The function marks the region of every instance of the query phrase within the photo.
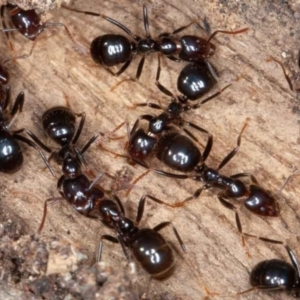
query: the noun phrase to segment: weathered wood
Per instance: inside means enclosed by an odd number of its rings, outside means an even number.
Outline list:
[[[232,86],[217,99],[205,105],[197,111],[187,113],[186,118],[210,130],[214,137],[214,147],[208,163],[215,167],[236,144],[236,139],[246,119],[252,119],[243,137],[240,151],[224,171],[227,175],[245,171],[253,173],[265,188],[276,192],[286,177],[296,168],[300,168],[299,103],[295,93],[290,91],[279,66],[272,62],[266,61],[271,55],[285,62],[288,67],[295,71],[299,36],[300,7],[295,0],[283,5],[281,1],[217,1],[180,1],[146,2],[149,11],[150,29],[153,36],[165,31],[170,31],[197,18],[202,25],[205,20],[212,30],[218,29],[235,30],[246,26],[250,28],[249,32],[236,36],[218,35],[215,41],[217,52],[211,60],[220,72],[220,88],[233,81]],[[39,118],[45,110],[54,105],[66,105],[66,98],[75,112],[87,112],[87,122],[80,141],[81,146],[97,130],[108,132],[127,119],[132,124],[139,115],[151,111],[146,108],[128,109],[133,103],[147,101],[167,103],[169,99],[160,93],[155,86],[156,56],[148,57],[139,83],[125,82],[111,93],[110,88],[126,77],[134,77],[139,58],[135,60],[127,71],[119,78],[113,78],[102,68],[94,64],[90,58],[83,57],[72,50],[72,45],[61,29],[48,30],[40,39],[32,56],[10,65],[11,83],[14,97],[23,90],[26,96],[24,110],[12,128],[26,127],[44,139]],[[283,248],[254,240],[247,240],[247,249],[253,258],[248,258],[235,225],[234,214],[226,209],[218,202],[215,192],[205,192],[200,199],[192,202],[182,209],[171,209],[152,204],[147,205],[143,224],[152,227],[164,220],[173,221],[186,245],[188,252],[182,259],[177,255],[178,266],[173,277],[163,282],[152,280],[137,266],[139,281],[134,288],[147,299],[203,299],[206,295],[204,285],[212,292],[229,295],[249,288],[248,273],[257,262],[272,258],[288,258]],[[1,175],[1,204],[22,218],[28,226],[28,232],[33,233],[37,230],[42,214],[44,199],[57,195],[55,179],[45,170],[42,161],[33,150],[23,147],[26,161],[21,172],[12,176]],[[69,241],[84,248],[89,257],[93,260],[100,234],[112,232],[100,224],[80,216],[65,204],[51,206],[42,235],[49,237],[55,236]],[[170,202],[180,201],[191,194],[199,185],[194,182],[174,180],[150,174],[138,183],[139,188],[133,190],[128,200],[124,198],[124,192],[120,192],[131,216],[135,216],[137,201],[145,192]],[[73,7],[100,12],[121,21],[136,34],[143,35],[142,1],[79,1],[73,1]],[[53,21],[65,23],[79,42],[88,47],[89,42],[100,34],[121,32],[117,28],[97,17],[79,15],[69,11],[61,10],[53,13]],[[245,232],[286,241],[300,258],[297,237],[285,229],[279,219],[262,219],[252,215],[243,209],[240,214]],[[144,171],[139,167],[131,167],[121,158],[116,158],[93,146],[85,157],[96,172],[104,171],[114,174],[126,166],[136,177]],[[283,193],[286,200],[280,199],[282,215],[292,231],[297,233],[299,226],[299,178],[294,178]],[[176,77],[183,65],[163,60],[162,83],[176,94]],[[119,245],[105,245],[103,259],[116,268],[122,268],[126,263]],[[13,40],[17,53],[28,53],[32,43],[15,33]],[[252,293],[244,295],[241,299],[282,299],[284,294]],[[122,141],[104,142],[104,146],[121,153],[127,138]],[[5,60],[9,57],[8,48],[3,34],[0,47],[1,55]],[[186,33],[206,35],[204,30],[194,25]],[[164,235],[176,245],[176,241],[171,230],[165,230]],[[16,191],[28,193],[33,195],[15,195]],[[126,133],[125,128],[119,131],[121,135]],[[109,181],[105,180],[104,185],[109,186]],[[58,175],[61,170],[55,166]]]

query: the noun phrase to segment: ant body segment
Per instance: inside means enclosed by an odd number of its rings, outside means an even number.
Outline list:
[[[143,5],[143,20],[146,36],[143,38],[134,34],[126,26],[111,18],[101,14],[93,12],[77,10],[63,5],[63,7],[69,10],[84,14],[101,17],[119,28],[132,38],[133,42],[123,35],[115,34],[108,34],[97,37],[92,42],[90,48],[90,52],[93,59],[96,63],[101,65],[106,69],[114,76],[119,76],[127,69],[136,55],[143,55],[139,63],[136,74],[136,80],[138,80],[142,72],[146,56],[152,53],[157,52],[173,61],[177,61],[198,62],[206,59],[213,55],[215,51],[215,46],[211,42],[217,33],[230,34],[237,34],[245,32],[249,29],[245,28],[235,31],[229,31],[217,30],[207,39],[191,35],[186,35],[179,38],[174,38],[173,35],[180,33],[196,22],[194,21],[187,25],[179,28],[170,33],[161,33],[156,40],[151,37],[149,29],[148,14],[146,5]],[[123,63],[123,66],[115,73],[108,68],[114,66]]]
[[[14,118],[18,113],[22,112],[24,101],[24,93],[22,92],[18,95],[10,112],[7,111],[8,107],[11,97],[11,90],[8,84],[5,89],[5,99],[0,104],[0,172],[11,174],[15,173],[21,169],[23,162],[23,155],[18,141],[22,142],[26,144],[31,147],[35,148],[39,153],[52,174],[54,176],[54,172],[48,162],[45,156],[39,147],[35,143],[19,134],[23,132],[23,131],[28,132],[28,130],[22,129],[11,131],[10,127]],[[5,75],[5,78],[8,79],[8,76]],[[3,80],[6,82],[9,80]]]
[[[30,40],[34,42],[29,53],[29,54],[19,56],[12,58],[15,59],[26,58],[31,55],[35,47],[36,41],[39,36],[46,28],[53,27],[64,27],[65,31],[67,35],[75,46],[76,50],[82,48],[74,39],[67,26],[61,23],[57,23],[47,22],[43,23],[39,14],[34,11],[36,10],[24,10],[17,6],[11,4],[1,5],[1,18],[3,27],[0,31],[4,32],[9,40],[8,34],[11,32],[18,32]],[[6,9],[14,28],[8,28],[4,20],[4,13]],[[13,47],[10,41],[9,42],[10,46],[13,52]]]
[[[61,106],[57,106],[49,109],[43,114],[42,118],[42,122],[44,130],[50,139],[60,146],[60,150],[53,151],[31,132],[28,132],[29,136],[43,149],[47,152],[51,154],[48,160],[50,161],[53,157],[60,165],[64,162],[65,157],[67,157],[69,153],[71,153],[76,156],[79,161],[84,164],[87,165],[82,155],[98,137],[100,133],[95,134],[86,144],[80,151],[76,145],[76,144],[81,134],[85,121],[85,113],[74,114],[69,108]],[[77,130],[75,130],[75,124],[76,116],[81,118]]]
[[[145,202],[147,198],[151,200],[155,200],[154,197],[147,195],[142,196],[139,201],[138,210],[135,222],[126,217],[124,212],[124,208],[119,198],[115,195],[113,195],[114,200],[106,199],[100,201],[99,206],[100,218],[105,225],[115,229],[118,238],[108,235],[102,235],[99,247],[99,261],[101,257],[103,246],[102,240],[107,240],[114,243],[120,243],[127,260],[129,260],[129,255],[127,254],[126,247],[130,249],[134,257],[151,276],[156,279],[164,279],[172,274],[174,270],[174,259],[172,249],[170,246],[159,232],[162,229],[168,226],[172,226],[173,231],[183,251],[186,252],[186,248],[181,239],[178,232],[172,223],[173,222],[163,222],[156,226],[152,229],[148,228],[139,228],[137,227],[141,220],[143,215]]]

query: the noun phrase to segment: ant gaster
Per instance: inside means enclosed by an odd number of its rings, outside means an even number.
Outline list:
[[[10,112],[7,111],[11,96],[10,86],[8,85],[5,90],[5,99],[0,104],[0,172],[11,174],[19,171],[22,166],[23,162],[23,155],[18,140],[36,149],[39,153],[47,166],[54,176],[54,172],[40,148],[34,143],[30,140],[19,134],[23,132],[23,131],[27,132],[29,130],[22,129],[11,131],[10,127],[14,118],[16,114],[22,112],[24,101],[24,93],[22,92],[18,95],[12,108]]]
[[[298,261],[294,253],[289,246],[280,241],[262,237],[255,236],[250,234],[244,234],[249,237],[256,238],[265,242],[284,245],[289,257],[292,264],[282,260],[276,259],[267,260],[259,262],[252,270],[250,274],[250,283],[252,287],[248,290],[237,293],[237,295],[241,295],[250,292],[254,290],[262,290],[273,291],[284,290],[295,298],[300,298],[300,266]],[[292,176],[299,172],[297,171],[289,177],[286,181],[284,185],[289,181]]]
[[[8,4],[1,6],[1,16],[3,27],[0,31],[5,33],[9,39],[8,33],[13,32],[18,32],[30,40],[34,41],[29,54],[14,57],[14,59],[26,58],[30,56],[33,51],[38,37],[46,28],[53,27],[64,27],[65,31],[67,35],[75,46],[76,50],[82,48],[74,39],[67,26],[61,23],[57,23],[47,22],[43,23],[39,14],[34,11],[36,10],[24,10],[19,7],[15,5]],[[7,11],[14,28],[8,28],[4,20],[4,14],[5,8]],[[13,47],[9,40],[11,50],[13,50]]]
[[[185,252],[185,247],[176,229],[171,222],[165,222],[161,223],[152,229],[146,228],[141,229],[137,227],[143,215],[144,206],[147,196],[146,194],[140,199],[136,222],[125,217],[125,211],[119,198],[113,194],[114,201],[106,197],[104,191],[99,187],[96,184],[104,174],[99,174],[92,183],[90,182],[86,175],[82,174],[80,161],[69,153],[64,159],[62,168],[63,174],[58,181],[57,187],[61,197],[50,198],[45,201],[43,217],[38,230],[38,235],[42,231],[46,218],[48,204],[65,199],[79,213],[87,217],[100,219],[108,226],[115,229],[117,234],[117,238],[107,235],[102,235],[99,250],[98,260],[101,260],[102,249],[103,247],[102,241],[107,240],[116,243],[120,243],[123,249],[125,256],[129,260],[126,247],[130,248],[134,257],[150,275],[157,279],[163,279],[170,275],[174,269],[174,259],[172,250],[163,237],[157,232],[167,226],[171,225],[178,241]],[[149,196],[150,200],[153,197]]]
[[[215,51],[215,47],[211,42],[217,33],[230,34],[237,34],[245,32],[249,29],[245,28],[235,31],[229,31],[217,30],[207,39],[196,36],[190,35],[183,36],[177,39],[172,36],[181,32],[197,22],[194,21],[187,25],[179,28],[170,33],[163,33],[159,35],[157,41],[150,36],[147,8],[145,4],[143,7],[143,19],[146,36],[145,38],[135,35],[125,26],[119,22],[109,17],[98,13],[78,10],[64,6],[63,7],[72,11],[84,14],[101,17],[118,27],[131,37],[133,41],[128,40],[125,36],[116,34],[108,34],[97,37],[92,42],[90,48],[91,56],[95,62],[103,66],[114,76],[118,76],[124,72],[131,63],[133,57],[139,54],[142,56],[137,69],[136,76],[138,80],[142,72],[146,55],[157,52],[165,56],[169,59],[175,61],[181,61],[196,62],[204,60],[213,55]],[[108,68],[116,65],[123,63],[123,66],[115,73]]]

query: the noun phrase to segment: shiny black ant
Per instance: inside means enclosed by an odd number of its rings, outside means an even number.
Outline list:
[[[38,234],[42,232],[46,218],[48,204],[63,200],[65,199],[77,212],[87,217],[95,219],[99,219],[106,225],[116,230],[117,238],[107,235],[102,235],[99,249],[98,260],[101,260],[101,256],[103,247],[102,241],[107,240],[114,243],[120,243],[128,261],[130,256],[127,254],[126,247],[130,249],[135,258],[150,275],[157,279],[163,279],[170,275],[174,269],[174,259],[172,250],[159,231],[167,226],[172,226],[175,235],[183,251],[187,251],[174,225],[170,222],[163,222],[152,229],[146,228],[138,228],[137,226],[141,220],[143,215],[145,202],[147,198],[153,199],[151,196],[145,195],[140,199],[139,204],[138,211],[135,223],[131,220],[125,217],[125,210],[119,198],[113,193],[113,200],[106,197],[104,190],[97,185],[97,183],[105,173],[100,174],[91,182],[81,170],[81,165],[77,158],[68,153],[63,162],[62,170],[63,174],[58,181],[57,187],[61,196],[47,199],[44,205],[44,211],[41,223],[38,230]]]
[[[17,6],[11,4],[1,5],[1,18],[3,27],[0,31],[4,32],[7,35],[8,41],[9,39],[8,33],[13,32],[18,32],[30,40],[34,41],[29,54],[17,56],[12,59],[28,58],[32,53],[36,44],[36,40],[41,33],[47,28],[52,27],[64,27],[65,31],[67,35],[75,46],[76,49],[80,49],[82,48],[75,40],[66,25],[61,23],[57,23],[47,22],[43,23],[40,15],[35,12],[35,10],[24,10]],[[14,28],[8,28],[4,19],[4,13],[6,9]],[[13,52],[13,47],[9,40],[10,48]]]
[[[102,66],[114,76],[118,76],[124,72],[131,63],[134,56],[141,54],[142,56],[137,69],[136,76],[136,80],[139,79],[143,69],[146,55],[157,52],[165,56],[172,61],[179,61],[198,62],[206,59],[213,55],[215,51],[215,46],[210,42],[218,33],[229,34],[237,34],[245,32],[249,29],[245,28],[235,31],[229,31],[217,30],[207,39],[196,36],[190,35],[183,36],[177,40],[173,35],[180,33],[196,22],[194,21],[187,25],[179,28],[170,33],[163,33],[159,35],[157,40],[153,39],[150,34],[147,7],[143,4],[143,20],[146,36],[147,37],[143,38],[132,33],[126,26],[115,20],[102,14],[74,9],[63,5],[63,7],[69,10],[84,14],[101,17],[118,27],[131,37],[133,41],[128,40],[126,36],[115,34],[108,34],[97,37],[92,42],[90,48],[91,55],[94,61]],[[108,68],[117,65],[123,63],[123,66],[115,73]]]
[[[76,156],[78,160],[86,166],[88,166],[82,155],[91,145],[97,138],[101,133],[100,132],[93,135],[91,138],[80,151],[76,145],[76,144],[81,134],[85,121],[85,113],[81,113],[77,114],[73,113],[69,108],[62,106],[57,106],[47,110],[42,116],[42,120],[43,128],[46,133],[50,139],[60,146],[60,149],[53,151],[47,146],[35,135],[29,131],[28,133],[31,138],[43,149],[50,154],[48,161],[53,159],[60,164],[62,164],[64,160],[70,153],[75,156]],[[80,122],[78,126],[77,130],[75,130],[75,125],[76,117],[80,117]]]
[[[180,207],[186,204],[187,202],[200,197],[202,191],[215,188],[222,190],[218,195],[218,199],[223,206],[235,212],[236,225],[242,237],[244,243],[244,238],[241,224],[238,212],[236,206],[230,203],[229,200],[232,199],[240,201],[243,201],[244,206],[251,212],[259,216],[272,217],[279,217],[279,207],[275,197],[267,190],[261,187],[255,177],[249,173],[240,173],[232,175],[229,177],[220,174],[220,170],[236,155],[240,147],[242,135],[247,125],[248,119],[240,133],[237,140],[237,146],[224,158],[216,169],[210,168],[205,164],[205,160],[208,156],[212,147],[212,139],[210,146],[206,148],[206,155],[202,162],[195,167],[193,169],[189,174],[175,174],[156,169],[150,169],[153,171],[161,175],[179,179],[186,179],[190,178],[196,181],[205,183],[201,188],[197,189],[191,197],[189,197],[183,201],[172,204],[166,203],[164,204],[173,207]],[[249,188],[239,179],[248,177],[251,181]],[[187,161],[191,156],[187,155]],[[286,185],[287,181],[286,181],[281,189]],[[287,226],[282,218],[281,218],[285,226]],[[161,200],[157,199],[157,202],[162,202]],[[145,164],[143,166],[147,167]]]
[[[246,293],[250,292],[254,290],[265,290],[269,292],[272,291],[285,290],[287,294],[291,294],[295,298],[300,298],[300,266],[295,254],[288,245],[286,245],[281,241],[271,239],[262,237],[258,237],[250,234],[245,234],[246,236],[259,239],[265,242],[276,244],[280,244],[284,246],[287,252],[291,262],[291,264],[285,261],[277,259],[265,260],[260,262],[251,270],[250,275],[250,283],[252,287],[248,290],[237,293],[237,295],[242,295]],[[293,175],[289,176],[292,177]]]
[[[11,97],[11,90],[8,84],[5,89],[5,99],[0,101],[0,172],[11,174],[15,173],[21,169],[23,162],[23,155],[18,141],[22,142],[26,144],[31,147],[35,148],[39,153],[52,174],[54,176],[54,172],[48,162],[45,156],[39,147],[35,143],[19,134],[25,131],[27,134],[28,130],[22,129],[12,131],[10,128],[15,116],[22,111],[23,106],[24,102],[24,93],[22,92],[18,95],[10,112],[8,112],[8,107]],[[0,70],[1,74],[1,78],[5,78],[0,83],[7,83],[9,78],[5,71]]]

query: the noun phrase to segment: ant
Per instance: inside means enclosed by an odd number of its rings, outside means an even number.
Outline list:
[[[18,141],[22,142],[33,148],[37,150],[52,174],[55,177],[54,171],[48,162],[45,156],[41,150],[35,143],[19,134],[23,132],[28,133],[28,130],[22,129],[11,131],[10,128],[16,114],[22,112],[25,97],[23,92],[20,92],[16,99],[10,112],[7,111],[8,107],[11,97],[11,90],[8,84],[5,89],[5,100],[0,102],[0,172],[11,174],[15,173],[21,169],[23,162],[23,155]],[[1,83],[5,83],[8,82],[8,73],[5,72],[7,71],[1,72],[5,69],[0,70],[1,76]]]
[[[134,257],[151,276],[158,279],[163,279],[170,275],[174,269],[174,259],[172,250],[163,237],[158,231],[168,226],[172,226],[174,233],[184,252],[186,251],[185,247],[174,225],[170,222],[163,222],[152,229],[146,228],[141,229],[137,227],[142,218],[147,194],[140,199],[139,204],[138,211],[135,224],[132,220],[125,217],[125,210],[119,198],[113,194],[113,200],[106,197],[104,191],[96,185],[104,173],[99,174],[91,183],[81,170],[81,165],[77,158],[68,152],[64,159],[62,168],[63,174],[58,181],[57,186],[61,197],[50,198],[45,201],[43,217],[38,230],[39,235],[42,230],[46,219],[48,203],[60,201],[65,199],[79,213],[87,217],[94,219],[99,219],[106,225],[116,230],[117,238],[107,235],[102,235],[99,247],[98,259],[100,262],[103,246],[102,241],[107,240],[114,243],[120,243],[128,261],[129,257],[125,248],[126,247],[130,248]]]
[[[136,81],[140,78],[143,68],[146,56],[152,53],[157,52],[165,56],[172,61],[178,61],[198,62],[206,59],[213,55],[216,47],[210,42],[218,33],[229,34],[239,34],[248,31],[248,27],[235,31],[231,31],[217,30],[207,39],[191,35],[185,35],[178,39],[173,37],[173,35],[180,33],[196,22],[194,21],[173,31],[172,33],[161,33],[156,40],[151,37],[149,29],[148,13],[146,5],[143,5],[143,20],[146,36],[147,37],[143,38],[132,33],[126,26],[115,20],[102,14],[86,11],[79,10],[62,5],[66,9],[79,13],[101,17],[118,27],[131,37],[133,41],[122,35],[116,34],[108,34],[97,37],[92,42],[90,48],[90,52],[93,60],[98,64],[102,65],[108,72],[114,76],[119,76],[126,70],[131,63],[135,55],[143,55],[139,63],[136,74]],[[123,63],[122,67],[115,73],[109,68],[117,65]]]
[[[91,145],[98,137],[102,133],[100,132],[93,135],[83,148],[80,151],[76,145],[76,144],[81,134],[83,127],[85,123],[85,113],[81,113],[77,114],[73,113],[68,107],[61,106],[57,106],[49,109],[43,114],[42,119],[43,128],[46,133],[50,139],[60,146],[60,149],[53,151],[47,146],[35,135],[29,131],[28,133],[31,138],[43,149],[50,154],[48,161],[54,159],[57,163],[62,164],[69,153],[76,156],[77,159],[86,166],[88,165],[82,155]],[[80,117],[80,121],[77,129],[75,132],[75,125],[76,117]]]
[[[272,217],[279,217],[279,207],[275,197],[267,190],[260,186],[256,178],[251,173],[240,173],[229,176],[230,177],[220,174],[220,170],[234,157],[240,148],[242,135],[248,123],[248,118],[237,139],[237,146],[231,151],[225,157],[221,162],[216,169],[210,168],[205,164],[205,160],[208,156],[212,147],[212,139],[209,147],[206,146],[206,155],[199,165],[193,168],[193,172],[189,174],[179,174],[169,173],[161,170],[155,169],[153,171],[161,175],[179,179],[185,179],[190,178],[198,182],[204,182],[203,186],[195,191],[194,194],[183,201],[172,204],[165,204],[171,207],[179,207],[183,206],[188,202],[201,196],[202,191],[214,188],[220,189],[221,191],[217,197],[221,204],[227,208],[235,212],[236,224],[239,232],[242,236],[243,243],[244,245],[244,236],[238,212],[236,206],[229,202],[230,199],[239,201],[242,200],[245,207],[251,212],[259,216]],[[239,179],[248,177],[251,181],[249,188]],[[287,183],[286,181],[279,191],[281,191]],[[161,200],[157,199],[157,202],[162,202]],[[281,218],[286,227],[287,226],[282,218]]]
[[[252,238],[256,238],[265,242],[276,244],[280,244],[284,246],[287,252],[291,262],[291,264],[285,261],[277,259],[265,260],[258,263],[252,270],[250,274],[250,283],[252,287],[248,290],[237,293],[237,295],[241,295],[250,292],[254,290],[262,290],[273,291],[284,290],[295,298],[300,298],[300,266],[296,256],[289,246],[280,241],[262,237],[258,237],[250,234],[244,234],[247,236]],[[287,179],[288,181],[294,174]]]
[[[205,61],[189,65],[184,68],[182,78],[179,76],[179,82],[185,82],[185,89],[186,93],[176,97],[159,82],[160,64],[159,60],[156,83],[160,90],[167,95],[172,97],[170,104],[164,109],[158,104],[146,102],[134,104],[134,106],[146,106],[164,111],[158,115],[142,115],[137,119],[128,136],[127,154],[133,163],[137,163],[147,168],[150,167],[146,164],[146,160],[152,153],[167,166],[175,170],[183,172],[189,172],[193,171],[195,167],[205,161],[211,149],[213,141],[212,135],[206,130],[193,123],[187,121],[181,117],[182,113],[189,110],[198,108],[203,104],[213,99],[227,89],[230,85],[226,87],[196,104],[192,105],[186,104],[190,98],[196,100],[208,91],[216,83],[214,67],[209,63]],[[208,135],[208,140],[202,157],[198,147],[194,142],[198,142],[197,138],[188,130],[184,127],[189,126],[192,128]],[[147,121],[149,125],[147,131],[140,127],[140,123],[141,119]],[[178,132],[178,127],[184,131],[187,135],[183,135]],[[200,86],[197,91],[195,86]]]
[[[30,40],[34,41],[29,54],[18,56],[13,59],[27,58],[31,55],[33,51],[36,44],[36,40],[39,36],[46,28],[53,27],[64,27],[65,31],[67,35],[75,46],[76,50],[82,48],[75,40],[66,25],[60,23],[42,22],[40,15],[35,12],[35,10],[24,10],[17,6],[11,4],[1,5],[1,18],[3,26],[3,29],[0,29],[0,31],[4,32],[9,40],[9,33],[17,31]],[[4,20],[4,11],[7,10],[9,16],[14,28],[8,28]],[[9,42],[12,51],[14,50],[10,41]]]

